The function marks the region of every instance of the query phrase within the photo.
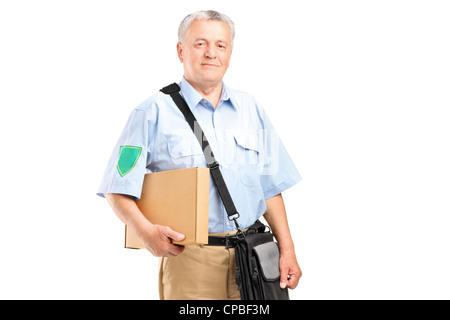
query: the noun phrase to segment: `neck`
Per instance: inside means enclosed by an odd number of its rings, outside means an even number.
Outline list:
[[[202,97],[210,102],[214,107],[215,108],[217,108],[222,92],[222,81],[219,82],[214,84],[203,84],[195,83],[195,82],[188,79],[186,79],[191,85]]]

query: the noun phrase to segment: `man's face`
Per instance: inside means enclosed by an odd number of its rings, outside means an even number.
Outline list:
[[[231,33],[227,24],[221,21],[211,20],[195,20],[191,25],[185,37],[183,44],[178,43],[178,53],[180,60],[184,66],[184,75],[187,80],[193,82],[198,85],[216,85],[220,83],[229,65],[232,51],[231,48]]]

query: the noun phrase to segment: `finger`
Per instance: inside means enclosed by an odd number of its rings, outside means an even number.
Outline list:
[[[171,243],[167,250],[171,255],[176,256],[182,253],[185,249],[185,247],[183,246],[177,245],[173,245]]]
[[[183,246],[176,245],[173,247],[175,247],[172,251],[173,253],[177,255],[181,253],[185,250],[185,247]]]
[[[280,287],[281,289],[285,289],[288,284],[288,269],[283,268],[281,269],[280,270]]]
[[[184,235],[180,233],[175,231],[169,227],[166,227],[164,230],[164,235],[167,237],[172,239],[176,241],[180,241],[184,240],[185,236]]]
[[[289,275],[287,287],[291,289],[295,289],[297,286],[299,281],[299,277],[297,275],[293,274],[294,275]]]

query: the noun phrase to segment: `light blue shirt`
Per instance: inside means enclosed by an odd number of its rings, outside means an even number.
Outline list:
[[[242,229],[252,225],[266,210],[265,200],[279,194],[300,181],[301,177],[263,109],[257,103],[251,95],[230,89],[224,83],[220,100],[216,109],[206,100],[183,78],[180,84],[182,94],[204,132],[218,162],[231,196],[240,215],[238,221]],[[138,200],[140,196],[145,173],[192,167],[208,167],[200,145],[184,117],[169,95],[159,92],[146,100],[132,111],[108,163],[98,194],[113,193],[129,195]],[[229,221],[216,187],[211,178],[209,198],[209,233],[229,232],[235,229],[234,224]],[[119,171],[118,160],[125,157],[124,148],[128,148],[131,157],[137,157],[126,167]]]

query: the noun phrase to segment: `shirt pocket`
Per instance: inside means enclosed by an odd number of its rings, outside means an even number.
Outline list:
[[[195,136],[191,137],[173,137],[167,141],[167,146],[171,162],[175,167],[180,168],[199,166],[204,166],[205,162],[204,160],[204,156],[198,141],[196,140]]]
[[[240,175],[240,180],[244,185],[249,186],[254,186],[260,184],[259,169],[259,157],[260,149],[259,145],[258,136],[252,132],[235,132],[234,137],[236,145],[234,162],[238,167],[238,171]]]

